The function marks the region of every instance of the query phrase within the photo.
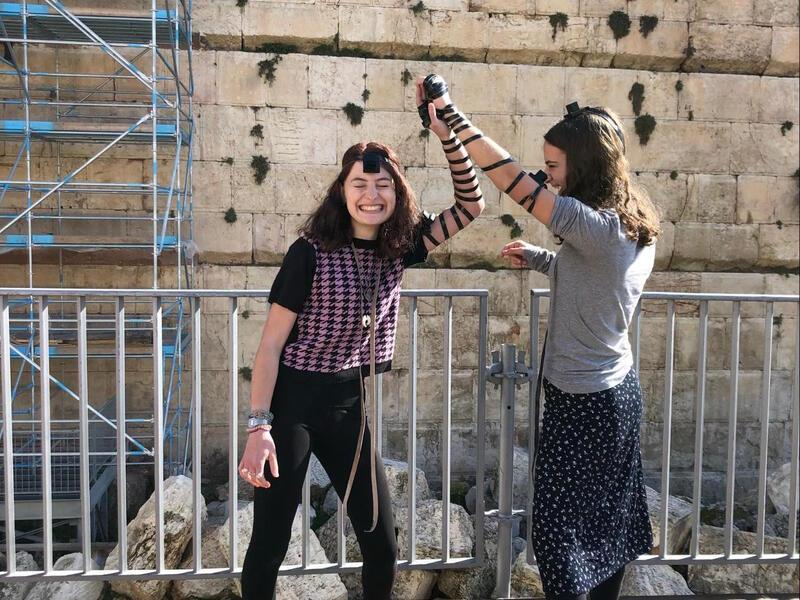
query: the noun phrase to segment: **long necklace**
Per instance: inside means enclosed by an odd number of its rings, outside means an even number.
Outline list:
[[[358,276],[359,298],[359,303],[361,307],[362,317],[361,319],[362,325],[365,329],[369,328],[372,323],[370,312],[373,312],[376,305],[379,290],[382,265],[382,260],[378,259],[378,265],[376,271],[376,276],[373,285],[368,285],[364,276],[364,271],[354,244],[351,240],[351,247],[353,254]]]

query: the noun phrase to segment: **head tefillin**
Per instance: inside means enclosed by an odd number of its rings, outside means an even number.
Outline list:
[[[564,120],[568,120],[576,117],[582,114],[594,114],[604,119],[611,127],[622,144],[623,154],[626,150],[626,144],[624,135],[618,123],[605,111],[601,109],[593,107],[580,107],[576,101],[566,105],[567,114],[564,115]]]

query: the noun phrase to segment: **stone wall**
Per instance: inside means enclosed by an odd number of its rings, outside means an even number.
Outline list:
[[[664,234],[658,244],[656,269],[646,289],[691,292],[798,293],[800,217],[797,174],[799,155],[798,19],[796,2],[784,1],[605,0],[599,3],[574,0],[429,0],[420,11],[403,1],[278,2],[251,0],[240,10],[232,0],[195,1],[194,102],[197,131],[194,152],[194,231],[200,254],[196,287],[238,289],[269,288],[286,249],[334,176],[343,151],[357,140],[380,139],[398,150],[423,209],[440,210],[452,203],[449,173],[439,143],[422,135],[409,78],[435,71],[445,76],[460,107],[531,170],[542,167],[542,134],[562,116],[567,102],[607,105],[623,117],[634,180],[648,190],[661,209]],[[528,289],[548,286],[543,276],[504,268],[497,251],[512,237],[500,217],[512,214],[528,241],[555,249],[549,232],[481,177],[488,208],[479,220],[431,255],[429,268],[412,269],[406,274],[405,288],[488,288],[490,350],[510,341],[527,350]],[[476,355],[476,302],[456,301],[453,367],[453,476],[468,478],[474,467],[477,377],[482,363]],[[715,498],[721,488],[726,445],[730,376],[730,305],[711,305],[706,422],[708,493]],[[673,420],[673,463],[678,491],[687,492],[693,460],[697,306],[678,305]],[[205,307],[204,353],[204,422],[207,463],[219,464],[227,448],[227,317],[223,303],[211,300]],[[442,369],[441,302],[420,302],[420,461],[433,483],[437,480]],[[757,466],[764,307],[743,307],[739,394],[740,484],[746,489]],[[643,429],[646,466],[656,476],[660,462],[666,318],[664,303],[649,303],[643,316],[641,372],[647,399]],[[776,304],[770,420],[770,458],[775,467],[786,461],[790,444],[789,416],[797,306]],[[408,387],[407,308],[403,303],[395,371],[384,378],[386,453],[404,456]],[[150,287],[148,267],[41,267],[35,271],[35,284],[51,285],[62,275],[65,287]],[[94,178],[149,172],[148,149],[124,146],[96,164]],[[265,302],[248,301],[242,306],[240,365],[250,364],[267,314]],[[148,198],[104,204],[91,196],[71,208],[136,215],[148,211]],[[654,116],[656,126],[645,146],[635,133],[634,84],[644,86],[641,114]],[[141,364],[128,403],[144,410],[152,405],[147,364]],[[489,466],[496,458],[499,392],[488,386]],[[630,34],[617,39],[607,20],[615,9],[630,15]],[[26,285],[25,268],[1,265],[4,285]],[[519,443],[526,443],[527,393],[518,394]],[[99,376],[109,366],[97,363],[91,383],[103,399],[114,387]],[[269,168],[262,183],[256,183],[253,156],[266,157]],[[361,124],[352,124],[342,108],[350,102],[364,109]],[[88,50],[72,59],[65,51],[61,64],[95,65]],[[46,149],[34,161],[34,169],[52,169],[53,153]],[[640,30],[640,16],[658,16],[658,23],[646,37]],[[239,393],[244,413],[250,389],[242,378]],[[0,162],[8,168],[16,150],[7,145]],[[79,160],[81,148],[62,151],[62,157]],[[175,279],[174,269],[164,269],[164,285]],[[237,214],[232,224],[223,217],[231,207]]]

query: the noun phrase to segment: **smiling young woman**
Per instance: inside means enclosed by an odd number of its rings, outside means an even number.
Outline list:
[[[243,599],[272,598],[277,575],[289,544],[291,530],[311,452],[316,455],[327,472],[353,524],[363,557],[362,579],[365,599],[389,599],[394,579],[397,550],[391,502],[380,459],[375,452],[366,416],[364,376],[369,376],[374,394],[377,374],[391,369],[402,279],[405,268],[426,260],[429,251],[460,231],[480,214],[485,206],[470,158],[440,119],[430,103],[431,129],[442,141],[453,178],[455,203],[439,215],[423,214],[406,179],[400,159],[392,149],[378,142],[359,143],[345,151],[338,175],[288,251],[270,292],[271,307],[253,366],[249,434],[239,468],[240,475],[255,487],[253,531],[242,572]]]

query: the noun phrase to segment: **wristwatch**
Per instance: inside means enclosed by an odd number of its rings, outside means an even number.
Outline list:
[[[274,414],[267,410],[258,410],[250,413],[248,416],[247,426],[248,430],[254,428],[264,425],[271,425],[274,418]]]

